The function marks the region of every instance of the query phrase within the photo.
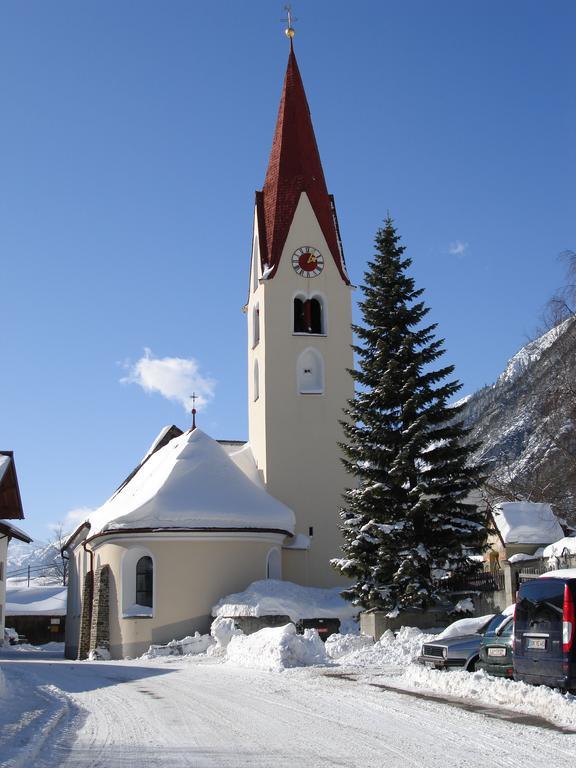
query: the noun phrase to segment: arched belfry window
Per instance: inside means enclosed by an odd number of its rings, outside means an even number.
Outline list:
[[[298,358],[297,365],[297,378],[298,392],[301,394],[322,394],[324,391],[324,364],[322,356],[318,350],[312,348],[308,348],[302,352]]]
[[[135,604],[141,606],[152,607],[153,591],[153,564],[151,556],[143,556],[138,561],[136,565],[136,585]]]
[[[300,333],[321,334],[325,333],[323,305],[322,300],[318,297],[307,299],[303,297],[297,297],[294,299],[293,312],[293,333]]]

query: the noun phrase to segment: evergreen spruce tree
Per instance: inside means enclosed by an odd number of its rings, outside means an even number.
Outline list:
[[[454,366],[435,368],[434,363],[444,353],[443,340],[435,338],[436,325],[421,326],[429,310],[420,299],[424,290],[415,288],[414,280],[405,273],[412,261],[406,257],[390,217],[375,239],[376,253],[365,274],[364,299],[360,304],[364,323],[352,328],[360,342],[354,349],[357,356],[357,369],[350,372],[356,383],[356,393],[346,409],[344,463],[357,484],[345,492],[341,513],[345,556],[331,563],[346,576],[356,581],[342,594],[358,606],[394,612],[412,608],[427,608],[441,599],[447,590],[446,576],[468,574],[479,568],[468,556],[484,551],[488,525],[487,515],[465,500],[481,480],[481,468],[469,465],[470,448],[463,442],[467,434],[458,418],[461,409],[447,404],[462,385],[451,378]]]

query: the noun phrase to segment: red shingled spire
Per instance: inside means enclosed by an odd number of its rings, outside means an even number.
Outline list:
[[[291,47],[270,157],[263,190],[256,195],[262,267],[273,267],[267,277],[274,277],[301,193],[306,191],[333,258],[344,281],[350,283],[344,266],[333,199],[328,193],[312,124],[309,108],[291,40]]]

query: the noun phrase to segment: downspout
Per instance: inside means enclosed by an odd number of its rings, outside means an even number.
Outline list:
[[[94,552],[90,549],[88,549],[86,541],[83,541],[82,544],[83,549],[90,555],[90,564],[89,571],[92,575],[92,581],[94,578]],[[92,623],[93,605],[93,581],[92,584],[92,593],[90,602],[89,607],[89,627]]]

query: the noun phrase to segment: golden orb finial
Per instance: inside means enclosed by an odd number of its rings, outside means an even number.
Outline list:
[[[286,36],[292,41],[295,34],[295,30],[292,25],[293,21],[297,20],[292,16],[291,5],[285,5],[284,10],[286,11],[287,17],[281,21],[285,21],[289,24],[285,30]]]

